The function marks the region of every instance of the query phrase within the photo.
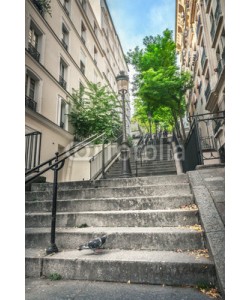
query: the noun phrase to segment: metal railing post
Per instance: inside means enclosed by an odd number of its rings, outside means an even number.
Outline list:
[[[46,254],[57,253],[58,251],[58,249],[55,242],[55,235],[56,221],[57,203],[57,199],[58,179],[58,172],[63,166],[65,161],[64,159],[59,167],[57,163],[52,169],[54,172],[53,191],[52,208],[51,227],[51,236],[50,245],[46,250]],[[59,153],[57,152],[55,153],[56,157],[56,162],[58,161],[58,157]]]
[[[105,149],[104,144],[105,146],[104,141],[105,143],[105,137],[103,137],[102,146],[102,178],[105,179],[106,179],[105,168],[105,152],[103,151],[105,151],[104,147]]]

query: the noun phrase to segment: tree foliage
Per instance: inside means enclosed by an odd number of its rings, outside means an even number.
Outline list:
[[[176,124],[179,116],[181,123],[185,110],[185,92],[192,87],[192,79],[190,74],[186,72],[180,72],[176,60],[176,50],[174,41],[172,39],[172,32],[166,28],[162,36],[158,35],[156,37],[150,36],[144,38],[143,43],[145,48],[140,50],[138,46],[132,51],[131,49],[127,54],[127,61],[134,66],[137,73],[134,78],[134,82],[133,82],[135,94],[140,100],[148,111],[151,112],[152,116],[158,115],[157,110],[163,113],[166,107],[166,113],[171,113],[171,118],[167,118],[170,126],[174,119]],[[138,107],[134,107],[136,112],[135,116],[138,120],[141,110],[137,111]],[[185,138],[185,133],[182,134]]]
[[[112,138],[116,136],[120,130],[121,126],[120,115],[120,106],[118,101],[116,95],[112,93],[108,90],[107,86],[102,86],[99,84],[92,83],[88,83],[86,88],[81,88],[78,90],[74,90],[70,98],[71,105],[71,110],[69,114],[69,119],[75,130],[75,135],[79,138],[85,138],[93,134],[101,134],[105,132],[107,138]]]

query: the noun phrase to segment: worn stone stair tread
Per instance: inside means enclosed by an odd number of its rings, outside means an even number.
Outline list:
[[[168,263],[172,263],[199,264],[203,264],[214,265],[213,260],[209,257],[199,255],[194,251],[179,252],[171,251],[129,250],[113,249],[111,250],[103,249],[103,254],[99,255],[98,254],[94,254],[92,250],[87,249],[81,251],[72,249],[72,250],[59,251],[58,253],[47,255],[46,254],[44,249],[39,249],[25,248],[25,257],[36,258],[43,257],[47,259],[80,260],[108,261],[116,261],[139,262],[149,262]]]
[[[180,226],[178,227],[92,227],[80,228],[64,227],[60,227],[56,228],[56,232],[65,233],[71,233],[78,234],[76,233],[82,234],[80,233],[93,234],[108,234],[106,235],[112,234],[119,233],[117,234],[124,233],[161,233],[165,234],[172,233],[178,233],[203,232],[203,229],[202,231],[198,231],[194,228],[189,226],[186,227]],[[26,228],[25,231],[26,234],[37,233],[50,233],[50,228],[48,227],[41,227],[37,228],[36,227],[32,228]]]
[[[94,211],[74,212],[58,212],[57,215],[74,214],[88,214],[95,215],[99,214],[103,215],[120,214],[151,214],[160,213],[179,212],[198,212],[198,209],[191,209],[173,208],[169,208],[171,209],[167,209],[143,210],[120,210],[116,211],[116,210],[109,212],[111,211]],[[49,212],[33,212],[29,213],[29,212],[25,214],[30,216],[34,215],[35,216],[42,215],[51,215],[51,213]]]

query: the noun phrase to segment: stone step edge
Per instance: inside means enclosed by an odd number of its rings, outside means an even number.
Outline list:
[[[152,214],[159,213],[171,213],[186,212],[190,212],[197,213],[198,211],[198,209],[183,209],[179,208],[181,209],[177,209],[153,210],[121,210],[115,211],[117,210],[111,211],[94,211],[74,212],[57,212],[57,215],[68,215],[77,214],[81,215],[88,214],[94,215],[96,214],[107,215],[116,214],[114,215],[123,214],[139,214],[144,215],[142,214],[147,214],[154,213]],[[25,213],[25,216],[37,216],[39,215],[44,216],[51,215],[51,212],[34,212],[30,213]]]
[[[182,183],[182,182],[180,183],[166,183],[162,184],[144,185],[123,186],[115,187],[117,186],[111,187],[99,186],[95,188],[96,187],[88,187],[84,188],[74,189],[67,188],[66,190],[62,189],[61,190],[57,192],[69,191],[88,190],[96,190],[105,189],[123,189],[142,188],[155,188],[159,189],[159,186],[173,186],[173,187],[177,186],[190,187],[190,184],[187,182]],[[27,194],[36,193],[42,193],[49,192],[51,193],[53,191],[28,191]]]
[[[26,276],[37,277],[44,276],[48,276],[52,273],[58,273],[65,279],[82,279],[98,281],[128,282],[135,283],[145,283],[175,285],[196,285],[200,282],[213,285],[216,283],[215,267],[211,258],[203,257],[190,252],[186,253],[170,251],[128,250],[108,250],[104,249],[100,254],[96,254],[91,250],[68,250],[45,256],[45,250],[35,249],[26,249],[25,258]]]
[[[122,233],[129,234],[158,234],[181,233],[195,233],[199,234],[204,233],[204,229],[198,229],[198,224],[195,226],[187,226],[165,227],[146,227],[148,228],[142,227],[89,227],[83,228],[61,227],[56,227],[56,233],[60,233],[89,234],[106,234],[107,236],[110,234],[124,234]],[[33,228],[25,228],[25,234],[36,234],[49,233],[51,232],[50,227],[35,227]]]
[[[193,202],[193,194],[190,193],[188,194],[189,193],[181,195],[173,196],[175,195],[153,196],[144,196],[124,197],[119,197],[99,198],[87,198],[77,199],[79,198],[73,199],[57,199],[58,202],[75,201],[100,201],[111,201],[116,200],[120,201],[143,200],[165,200],[167,201],[171,199],[173,201],[174,201],[180,198],[190,198]],[[45,203],[49,202],[53,203],[52,202],[51,198],[50,200],[28,200],[24,202],[26,203]]]

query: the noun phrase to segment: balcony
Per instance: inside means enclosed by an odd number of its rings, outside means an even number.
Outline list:
[[[211,89],[210,82],[208,82],[207,87],[205,91],[205,96],[207,102],[211,93]]]
[[[197,44],[199,45],[201,38],[203,24],[202,26],[201,21],[201,17],[199,16],[197,25],[196,30],[197,40]]]
[[[29,108],[34,111],[36,111],[36,107],[37,105],[36,101],[35,101],[29,97],[27,96],[25,96],[25,106]]]
[[[220,3],[221,2],[217,1],[217,4],[215,12],[214,20],[214,32],[212,40],[212,48],[214,48],[219,35],[219,29],[220,29],[223,22],[223,17],[221,8]],[[212,29],[211,30],[212,32]]]
[[[64,48],[68,51],[68,46],[64,39],[61,40],[61,41]]]
[[[210,33],[212,42],[213,42],[215,35],[215,22],[213,22],[212,25]]]
[[[205,0],[206,6],[206,13],[210,13],[209,12],[211,5],[212,0]]]
[[[66,90],[67,83],[62,76],[59,76],[59,84]]]
[[[41,15],[42,16],[44,17],[44,6],[39,2],[41,1],[36,0],[32,0],[32,2],[38,11]]]
[[[207,57],[206,52],[204,47],[203,50],[201,61],[202,69],[202,73],[203,75],[205,71],[205,67],[207,63]]]
[[[31,56],[37,60],[39,63],[40,58],[40,54],[34,46],[30,43],[28,45],[28,51],[31,55]]]
[[[69,11],[66,6],[67,5],[63,5],[64,10],[69,17]]]
[[[199,94],[201,94],[202,82],[203,81],[201,81],[198,87]]]

